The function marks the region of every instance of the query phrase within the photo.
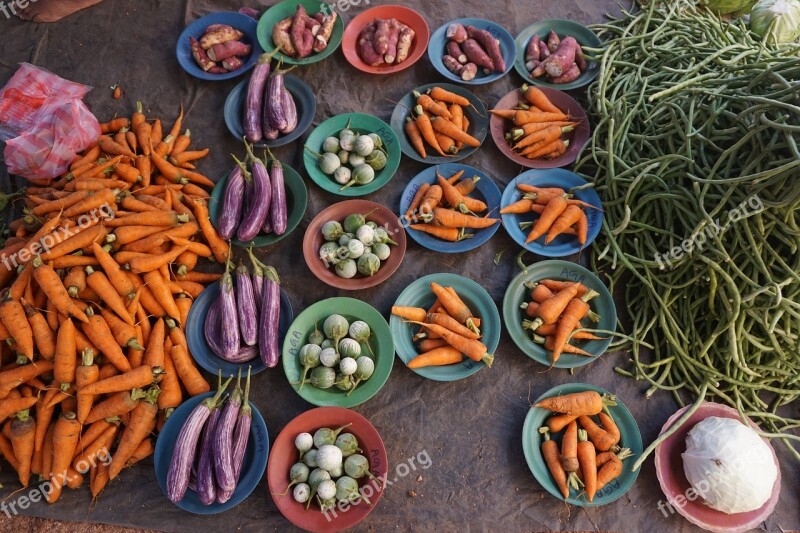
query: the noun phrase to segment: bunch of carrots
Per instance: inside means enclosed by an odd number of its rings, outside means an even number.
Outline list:
[[[632,455],[630,450],[619,446],[621,439],[620,431],[607,406],[617,405],[614,397],[602,395],[594,391],[585,391],[545,399],[534,405],[556,413],[548,418],[546,425],[538,430],[543,436],[541,451],[546,464],[564,499],[568,498],[571,490],[578,490],[582,487],[586,500],[592,502],[596,493],[619,476],[622,472],[623,465],[622,461]],[[563,431],[560,446],[552,437]],[[597,416],[601,425],[596,423],[592,416]]]
[[[152,436],[184,398],[211,390],[190,355],[184,329],[193,299],[218,276],[193,270],[202,257],[226,260],[229,245],[217,235],[209,220],[207,201],[212,182],[192,168],[209,150],[190,150],[190,131],[181,134],[183,111],[165,136],[160,120],[147,120],[139,104],[131,117],[119,117],[101,125],[103,135],[57,179],[37,182],[26,188],[24,216],[10,224],[14,235],[5,241],[0,257],[13,259],[0,264],[0,374],[0,453],[18,474],[22,486],[28,486],[32,474],[52,482],[48,502],[57,501],[64,485],[77,489],[87,479],[94,497],[125,468],[153,453]]]
[[[461,179],[465,171],[461,170],[446,178],[436,171],[436,184],[423,183],[417,190],[404,216],[406,220],[416,222],[408,227],[426,233],[448,242],[456,242],[473,236],[467,229],[479,230],[490,227],[499,222],[499,218],[481,217],[477,214],[487,212],[488,206],[482,200],[468,196],[474,191],[479,178],[478,176],[468,179]]]
[[[404,129],[412,145],[422,158],[427,158],[427,151],[426,146],[441,156],[448,156],[455,155],[464,145],[476,148],[480,146],[480,141],[468,133],[470,123],[463,110],[471,105],[467,98],[439,87],[434,87],[424,94],[414,91],[415,105],[410,115],[406,119]]]
[[[418,333],[413,337],[413,341],[419,341],[419,349],[421,353],[408,362],[408,367],[413,369],[431,366],[441,366],[461,363],[465,356],[476,362],[482,361],[488,366],[492,365],[494,356],[481,341],[480,318],[473,315],[453,287],[444,287],[432,281],[430,287],[436,299],[433,305],[428,309],[405,306],[392,306],[392,314],[421,327]]]
[[[495,109],[489,110],[492,114],[512,122],[514,127],[506,133],[506,137],[512,148],[520,155],[530,159],[536,159],[545,158],[550,159],[558,157],[565,153],[569,145],[566,135],[574,129],[576,122],[570,120],[569,116],[552,103],[541,89],[533,86],[523,85],[520,91],[523,98],[513,109]]]
[[[589,302],[600,294],[580,283],[561,280],[544,279],[537,282],[528,281],[524,285],[531,290],[529,302],[522,302],[521,307],[530,319],[523,320],[522,327],[531,332],[534,341],[543,345],[545,349],[551,352],[551,363],[555,364],[563,352],[591,357],[591,354],[569,343],[573,340],[599,340],[603,339],[584,329],[580,321],[587,317],[595,323],[601,318],[591,308]]]
[[[531,228],[526,240],[526,244],[543,237],[545,246],[561,235],[575,236],[582,246],[586,244],[588,236],[588,219],[586,209],[598,209],[586,202],[574,198],[562,188],[554,187],[538,187],[524,183],[517,183],[517,189],[524,194],[520,200],[501,208],[500,214],[524,214],[533,213],[537,218],[535,222],[524,221],[519,224],[521,229]]]

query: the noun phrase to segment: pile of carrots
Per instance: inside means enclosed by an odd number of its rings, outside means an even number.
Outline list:
[[[427,158],[427,151],[426,146],[441,156],[451,156],[457,154],[464,145],[476,148],[480,146],[480,141],[468,133],[470,123],[463,110],[471,105],[467,98],[439,87],[434,87],[424,94],[414,91],[415,103],[414,109],[406,119],[404,127],[407,136],[413,147],[423,159]]]
[[[431,281],[430,288],[436,299],[433,305],[428,309],[405,306],[393,306],[391,313],[411,323],[421,326],[419,332],[413,337],[413,341],[419,341],[419,349],[421,353],[408,362],[408,367],[413,369],[431,366],[442,366],[461,363],[465,356],[474,361],[482,361],[488,366],[492,365],[494,356],[481,341],[480,318],[473,315],[469,308],[454,289]]]
[[[531,332],[534,341],[544,346],[551,353],[551,364],[555,364],[563,353],[568,353],[591,357],[591,354],[570,343],[573,340],[601,340],[602,338],[582,328],[581,320],[587,317],[595,323],[601,318],[591,308],[589,302],[600,294],[580,283],[561,280],[544,279],[537,282],[525,282],[525,286],[531,290],[529,302],[523,302],[520,306],[531,320],[523,320],[522,327]]]
[[[490,113],[514,123],[512,129],[506,133],[506,137],[512,149],[520,155],[529,159],[538,159],[543,158],[550,159],[558,157],[564,154],[569,146],[569,141],[565,136],[574,129],[576,122],[570,120],[569,116],[552,103],[540,88],[524,85],[520,91],[523,98],[514,109],[491,109]]]
[[[417,190],[404,216],[406,220],[414,222],[409,228],[426,233],[448,242],[456,242],[473,236],[467,229],[478,230],[488,228],[499,222],[499,219],[477,215],[488,211],[488,205],[481,200],[469,196],[475,189],[479,177],[461,180],[465,171],[461,170],[446,178],[436,171],[437,182],[433,184],[424,183]]]
[[[582,247],[586,244],[588,237],[588,218],[585,210],[597,208],[588,203],[574,198],[562,188],[554,187],[538,187],[524,183],[517,183],[517,189],[524,194],[521,199],[500,209],[500,214],[524,214],[533,213],[537,218],[535,222],[524,221],[519,224],[521,229],[531,228],[526,240],[526,244],[543,237],[545,246],[561,235],[575,236]]]
[[[184,398],[211,390],[189,353],[184,327],[194,298],[220,275],[195,272],[194,267],[202,257],[225,260],[229,245],[218,236],[209,221],[207,201],[212,181],[193,170],[195,165],[209,150],[190,150],[190,132],[181,133],[183,112],[164,136],[160,119],[148,120],[139,105],[131,117],[119,117],[101,125],[102,137],[71,164],[69,171],[56,179],[34,182],[24,190],[24,216],[9,224],[13,233],[0,253],[0,288],[0,396],[0,453],[18,474],[22,486],[29,486],[32,474],[52,483],[47,501],[58,501],[64,485],[75,489],[87,481],[94,497],[126,467],[154,453],[152,435]]]
[[[607,406],[617,405],[613,396],[602,396],[594,391],[585,391],[545,399],[534,405],[556,413],[548,418],[546,425],[538,430],[543,436],[541,452],[549,471],[565,500],[569,497],[571,489],[578,491],[582,488],[587,501],[592,502],[596,494],[621,474],[623,467],[622,461],[632,455],[629,449],[619,447],[622,435]],[[552,437],[563,431],[560,447]],[[592,416],[597,416],[601,425],[596,423]]]

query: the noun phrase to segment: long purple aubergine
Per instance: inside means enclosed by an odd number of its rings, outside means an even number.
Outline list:
[[[249,438],[252,415],[252,410],[249,403],[250,379],[250,370],[249,368],[242,403],[233,433],[233,443],[232,462],[235,480],[238,482],[243,464]]]
[[[217,494],[214,478],[213,467],[213,438],[218,420],[220,415],[221,410],[218,406],[213,408],[205,424],[202,434],[199,453],[200,457],[196,476],[195,491],[203,505],[211,505],[216,498]]]
[[[245,177],[243,167],[237,160],[237,164],[232,170],[228,176],[224,192],[223,200],[217,221],[217,232],[224,239],[230,239],[234,234],[238,225],[242,214],[245,184]]]
[[[278,344],[280,313],[280,281],[277,273],[273,267],[266,267],[265,271],[266,275],[261,312],[259,320],[259,350],[262,360],[268,368],[277,366],[280,354]]]
[[[213,459],[215,478],[219,496],[219,492],[232,493],[236,485],[236,481],[232,461],[232,442],[233,432],[242,399],[242,388],[237,383],[222,411],[215,430]]]
[[[272,194],[270,177],[266,167],[263,162],[255,157],[248,146],[248,150],[251,161],[251,168],[254,187],[248,208],[242,215],[241,221],[237,233],[237,239],[241,241],[249,241],[256,237],[269,213]]]
[[[263,263],[256,258],[252,251],[252,248],[248,248],[248,254],[253,268],[251,281],[252,281],[254,296],[255,301],[260,313],[262,303],[265,274],[263,268]]]
[[[255,300],[253,287],[249,271],[241,262],[235,273],[236,287],[236,300],[241,337],[245,344],[249,346],[253,346],[257,343],[258,329],[258,309]]]
[[[272,178],[272,207],[270,211],[270,219],[273,232],[278,235],[285,233],[287,226],[287,207],[283,168],[281,162],[276,159],[272,159],[270,167]]]
[[[285,91],[284,84],[284,74],[280,71],[275,71],[268,77],[265,98],[265,124],[268,122],[270,129],[275,129],[281,132],[290,126],[284,104],[283,92]]]
[[[263,139],[262,110],[266,84],[270,71],[270,63],[272,58],[272,54],[264,53],[260,57],[253,70],[248,86],[244,108],[243,127],[246,140],[251,143],[257,143]]]
[[[288,134],[295,130],[298,124],[298,116],[296,104],[292,95],[284,86],[282,96],[284,111],[286,115],[287,125],[284,129],[280,130],[282,134]]]
[[[235,291],[232,277],[227,268],[219,282],[221,291],[220,300],[220,340],[221,356],[224,358],[235,356],[239,351],[240,345],[240,335],[238,322]]]
[[[224,356],[220,344],[220,309],[221,305],[219,299],[210,306],[204,326],[204,335],[207,343],[213,352],[219,357],[231,363],[242,363],[250,361],[260,355],[256,346],[240,346],[239,351],[232,356]]]
[[[220,388],[214,396],[205,399],[193,409],[182,426],[174,445],[167,476],[167,496],[174,503],[180,502],[184,497],[188,487],[192,466],[197,450],[197,445],[203,428],[213,409],[218,403],[231,379],[229,378]]]

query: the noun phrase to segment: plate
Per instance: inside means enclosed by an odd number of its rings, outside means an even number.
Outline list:
[[[547,87],[539,87],[554,105],[567,114],[577,123],[573,131],[567,133],[565,137],[570,143],[565,153],[558,157],[551,159],[529,159],[513,151],[504,135],[514,127],[512,121],[504,119],[496,115],[491,115],[489,122],[490,131],[495,144],[506,157],[522,166],[530,168],[554,168],[566,166],[574,162],[590,137],[590,128],[588,118],[585,111],[576,100],[561,91]],[[525,100],[520,90],[516,89],[503,97],[493,108],[498,109],[512,109],[521,101]]]
[[[595,79],[599,73],[599,66],[597,62],[589,61],[587,69],[575,80],[569,83],[561,84],[554,84],[547,82],[540,78],[533,78],[525,67],[525,50],[530,39],[536,34],[545,39],[552,29],[561,37],[572,35],[580,45],[594,48],[598,48],[602,46],[600,39],[587,27],[575,21],[560,19],[551,19],[536,22],[522,30],[515,39],[516,55],[514,63],[514,67],[521,77],[528,82],[539,86],[555,88],[565,91],[575,89],[586,85]]]
[[[378,203],[355,199],[334,204],[323,210],[312,220],[307,229],[303,241],[303,251],[305,262],[316,277],[330,286],[346,290],[360,290],[378,285],[390,277],[398,268],[404,257],[406,249],[406,236],[400,221],[389,209]],[[390,245],[391,253],[387,260],[381,262],[381,268],[372,276],[364,276],[359,273],[353,278],[347,279],[339,276],[319,258],[319,250],[325,241],[321,233],[321,228],[327,221],[334,220],[342,223],[347,216],[354,213],[369,214],[366,221],[373,221],[386,230],[397,245]]]
[[[622,497],[632,486],[640,471],[632,471],[631,467],[642,452],[642,441],[638,426],[630,411],[617,398],[617,405],[608,408],[621,432],[620,446],[630,449],[633,455],[623,461],[623,470],[619,477],[603,487],[598,489],[592,502],[588,502],[583,494],[573,495],[576,491],[572,491],[567,503],[582,507],[596,507],[608,504]],[[543,439],[538,430],[552,413],[548,410],[542,408],[530,407],[524,423],[522,434],[522,445],[528,467],[542,487],[559,500],[563,498],[551,476],[541,453],[541,443]],[[603,394],[609,392],[594,385],[579,383],[571,383],[554,387],[539,397],[534,404],[548,397],[590,390]],[[555,440],[560,440],[557,435]]]
[[[681,455],[686,449],[685,439],[689,431],[699,422],[711,416],[730,418],[741,420],[739,412],[731,407],[711,402],[704,402],[680,429],[655,448],[655,463],[656,473],[662,490],[667,498],[667,503],[690,522],[704,529],[726,533],[742,533],[758,527],[773,511],[779,499],[781,484],[780,466],[774,450],[768,439],[764,439],[773,455],[773,459],[778,467],[778,476],[774,485],[770,499],[760,508],[751,512],[728,514],[711,508],[704,504],[701,497],[690,500],[687,496],[690,486],[684,474]],[[664,432],[680,419],[690,406],[686,406],[672,415],[663,426],[660,433]],[[748,420],[751,426],[758,431],[758,427],[752,420]],[[683,501],[684,505],[678,505],[676,501]]]
[[[586,209],[588,224],[587,242],[582,247],[576,237],[569,235],[561,235],[557,237],[548,245],[544,244],[544,236],[530,243],[525,243],[529,230],[522,230],[519,226],[519,222],[532,221],[535,217],[531,214],[502,214],[504,228],[517,244],[529,251],[545,257],[563,257],[575,254],[587,247],[593,242],[599,233],[602,226],[603,214],[601,201],[594,188],[586,188],[573,191],[574,198],[587,202],[598,209]],[[558,168],[552,169],[534,169],[526,171],[518,176],[507,185],[503,193],[502,206],[507,206],[521,199],[523,194],[516,187],[517,183],[523,183],[540,187],[559,187],[568,192],[575,187],[586,186],[588,182],[573,172]]]
[[[284,85],[294,99],[298,115],[297,127],[288,134],[280,136],[274,140],[267,142],[262,141],[253,145],[258,148],[283,146],[300,137],[310,126],[314,118],[316,109],[316,99],[310,87],[300,79],[287,74],[284,78]],[[236,139],[241,141],[244,135],[243,124],[244,105],[246,98],[249,79],[242,81],[233,88],[227,97],[224,108],[225,123],[229,131]]]
[[[289,477],[289,470],[299,456],[294,444],[295,437],[302,432],[312,433],[323,427],[336,428],[350,424],[346,431],[355,435],[370,463],[371,474],[380,480],[386,480],[388,476],[389,464],[384,444],[377,430],[366,418],[351,410],[338,407],[319,407],[305,412],[296,417],[283,429],[275,440],[269,459],[267,477],[270,494],[278,509],[294,526],[316,533],[333,533],[353,527],[364,519],[376,506],[383,492],[383,484],[378,481],[360,482],[360,493],[370,499],[372,506],[362,502],[354,505],[342,505],[325,515],[317,509],[305,509],[305,505],[294,501],[290,491],[284,496],[278,495],[285,490]]]
[[[480,317],[481,321],[482,342],[487,346],[488,353],[494,353],[499,343],[501,328],[500,318],[495,304],[486,290],[473,280],[459,275],[446,273],[436,273],[417,279],[402,291],[393,305],[418,307],[428,309],[432,306],[436,299],[430,288],[430,283],[435,282],[445,287],[453,287],[475,316]],[[453,381],[463,379],[472,375],[486,366],[484,362],[476,362],[466,358],[461,364],[425,367],[411,370],[423,377],[437,381]],[[418,326],[406,323],[399,317],[391,315],[389,323],[395,341],[397,357],[407,365],[419,352],[412,341],[412,336],[418,331]]]
[[[288,217],[286,231],[280,235],[273,233],[267,235],[259,234],[252,241],[246,242],[235,239],[231,241],[233,245],[244,248],[251,246],[258,248],[268,246],[277,242],[288,236],[298,226],[304,215],[307,207],[308,195],[304,181],[298,173],[288,165],[282,162],[286,195]],[[209,212],[212,223],[216,226],[227,180],[227,175],[219,180],[212,191],[209,203]]]
[[[321,188],[329,192],[340,196],[355,197],[367,195],[381,188],[393,177],[398,168],[401,156],[401,152],[398,139],[391,127],[380,119],[374,116],[362,113],[345,113],[327,119],[314,129],[306,141],[306,147],[303,151],[303,158],[305,167],[308,174]],[[349,122],[351,130],[360,133],[377,133],[383,141],[384,147],[387,152],[387,165],[381,170],[376,172],[373,181],[365,185],[354,185],[344,190],[340,190],[342,186],[334,181],[333,177],[324,174],[319,168],[316,157],[309,150],[320,153],[324,139],[330,136],[338,136],[338,132],[347,127]]]
[[[189,74],[200,79],[211,81],[225,80],[237,77],[251,69],[255,64],[262,51],[256,35],[257,22],[249,16],[235,12],[219,12],[204,16],[194,21],[187,26],[180,35],[176,47],[176,56],[181,67]],[[242,42],[251,45],[251,52],[244,65],[235,71],[219,74],[213,74],[203,71],[193,57],[189,40],[190,36],[199,40],[207,26],[213,24],[227,24],[243,32]]]
[[[188,489],[183,500],[174,504],[181,509],[195,514],[206,515],[217,514],[233,508],[246,499],[253,491],[260,481],[264,473],[270,448],[267,427],[263,418],[256,406],[251,401],[252,415],[250,434],[239,481],[231,498],[223,504],[216,502],[208,506],[202,504],[194,491]],[[161,490],[166,494],[167,476],[172,455],[178,436],[185,420],[196,406],[205,399],[214,396],[215,392],[211,391],[188,399],[172,413],[159,433],[154,452],[154,465],[156,477]]]
[[[516,50],[513,37],[505,28],[494,22],[478,18],[460,18],[449,22],[441,26],[432,34],[428,48],[429,58],[433,66],[442,76],[455,83],[473,85],[479,85],[493,82],[505,76],[513,66]],[[494,72],[488,75],[483,73],[480,69],[474,79],[467,81],[449,71],[444,65],[442,59],[445,54],[447,26],[454,23],[460,23],[465,26],[470,25],[486,30],[496,37],[500,42],[500,47],[506,66],[504,72]]]
[[[400,5],[381,5],[369,9],[360,13],[350,21],[345,29],[342,42],[342,49],[345,57],[350,64],[360,71],[372,74],[386,75],[401,71],[409,67],[418,61],[426,50],[430,34],[427,23],[420,13],[408,7]],[[357,46],[359,35],[364,27],[376,18],[385,19],[395,19],[411,28],[415,33],[407,59],[403,63],[373,67],[363,62],[357,52]]]
[[[426,144],[427,157],[423,159],[412,146],[408,139],[404,129],[405,118],[410,115],[416,100],[410,90],[398,103],[392,114],[390,123],[399,140],[401,149],[406,156],[423,163],[430,164],[438,164],[459,161],[475,153],[481,147],[473,147],[463,146],[457,154],[445,157],[437,155],[435,151]],[[413,90],[423,93],[434,87],[439,87],[467,98],[472,105],[464,108],[464,113],[470,124],[468,129],[468,133],[479,140],[482,144],[485,139],[489,125],[488,113],[484,104],[470,91],[462,87],[446,83],[433,83],[417,87]]]
[[[204,326],[208,311],[211,306],[220,296],[220,284],[215,282],[210,285],[200,294],[191,307],[187,320],[186,334],[190,353],[194,359],[200,366],[213,375],[217,375],[220,368],[224,375],[236,375],[240,368],[244,373],[250,365],[252,375],[267,369],[262,360],[259,356],[245,363],[231,363],[217,356],[208,345],[205,339]],[[284,338],[293,318],[293,312],[291,304],[285,292],[281,288],[280,293],[280,306],[279,339]]]
[[[402,194],[399,210],[401,217],[406,212],[420,186],[424,183],[435,183],[437,169],[443,176],[448,177],[460,170],[465,170],[463,179],[468,179],[474,176],[480,177],[476,185],[476,191],[470,194],[474,197],[483,200],[488,206],[492,218],[499,218],[498,211],[501,194],[496,185],[487,174],[473,167],[458,163],[450,163],[441,165],[429,167],[422,171],[408,183]],[[495,224],[488,228],[474,231],[474,237],[455,242],[447,242],[425,233],[406,227],[407,234],[418,243],[424,247],[434,251],[448,253],[460,253],[475,249],[488,241],[496,232],[501,224]]]
[[[361,320],[367,323],[372,331],[371,344],[372,350],[375,355],[375,369],[372,377],[364,381],[348,396],[346,392],[334,387],[330,389],[318,389],[307,383],[299,391],[296,385],[291,385],[301,397],[310,403],[320,406],[334,406],[350,408],[365,402],[377,393],[387,381],[392,368],[394,356],[394,346],[390,329],[382,315],[370,305],[360,300],[344,297],[335,297],[317,302],[302,312],[291,325],[283,343],[282,360],[285,373],[289,383],[299,383],[302,376],[302,368],[297,359],[300,350],[316,323],[321,330],[324,319],[333,314],[341,314],[351,323],[356,320]],[[362,352],[368,354],[368,349],[362,345]]]
[[[579,282],[600,294],[590,301],[591,309],[600,315],[600,321],[596,325],[584,319],[585,326],[612,331],[616,330],[616,310],[612,295],[600,279],[584,267],[568,261],[554,260],[547,260],[533,264],[514,278],[506,290],[503,302],[503,317],[509,335],[520,350],[532,359],[546,366],[551,366],[550,352],[532,340],[530,335],[521,327],[522,320],[528,318],[520,307],[520,303],[530,301],[530,290],[524,286],[524,282],[551,279]],[[611,336],[597,335],[608,337],[602,340],[575,341],[578,347],[594,355],[594,357],[563,353],[553,366],[557,368],[573,368],[583,366],[592,362],[606,351],[611,341]]]
[[[286,0],[272,6],[262,15],[257,24],[257,37],[258,41],[265,52],[271,52],[277,49],[272,39],[272,27],[281,20],[294,15],[298,4],[302,4],[310,17],[320,12],[323,5],[330,7],[322,14],[329,14],[334,11],[338,14],[328,46],[322,52],[314,53],[302,59],[292,58],[280,52],[275,54],[275,59],[282,59],[284,64],[303,65],[319,62],[333,53],[341,43],[344,30],[344,24],[340,13],[332,8],[333,4],[329,4],[316,0]]]

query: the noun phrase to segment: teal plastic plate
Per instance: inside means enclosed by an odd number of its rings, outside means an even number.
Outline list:
[[[638,426],[630,411],[618,399],[615,407],[608,407],[612,417],[618,426],[621,434],[620,446],[631,450],[633,455],[623,461],[623,470],[619,477],[598,489],[592,502],[588,502],[583,492],[572,490],[566,503],[583,507],[596,507],[608,504],[620,498],[631,488],[639,473],[630,469],[642,452],[642,441]],[[529,468],[540,485],[556,498],[561,500],[562,496],[551,476],[541,453],[542,435],[538,433],[538,429],[545,425],[546,421],[552,413],[546,409],[531,407],[525,419],[522,434],[523,451]],[[604,395],[609,392],[595,385],[580,383],[571,383],[554,387],[539,397],[534,403],[550,397],[589,390],[593,390]],[[555,434],[554,439],[560,442],[560,434]]]
[[[600,315],[600,322],[595,324],[584,318],[584,327],[614,331],[616,327],[616,310],[612,296],[600,279],[584,267],[571,262],[558,260],[547,260],[533,264],[514,278],[507,288],[503,302],[503,316],[509,335],[522,352],[532,359],[546,366],[550,366],[550,352],[532,340],[531,336],[521,326],[522,320],[528,318],[524,311],[519,307],[521,303],[530,301],[530,290],[523,285],[526,281],[537,281],[543,279],[552,279],[579,282],[601,294],[590,301],[591,310]],[[575,368],[591,363],[608,348],[612,338],[608,337],[604,340],[572,341],[574,345],[594,355],[590,357],[564,353],[560,356],[554,367],[559,368]]]
[[[272,38],[272,27],[281,20],[294,15],[298,4],[303,4],[309,16],[313,17],[324,6],[330,8],[322,13],[324,14],[337,13],[337,19],[334,24],[334,28],[327,47],[322,52],[312,53],[307,57],[300,59],[290,57],[280,52],[275,53],[275,60],[282,59],[284,64],[305,65],[315,63],[324,59],[333,53],[341,44],[344,31],[344,24],[340,12],[333,6],[319,0],[285,0],[270,7],[259,19],[256,30],[257,38],[259,43],[265,52],[272,52],[277,48]]]
[[[394,305],[419,307],[427,309],[431,307],[436,299],[430,288],[430,283],[435,282],[445,287],[453,287],[475,316],[481,319],[480,329],[483,336],[480,340],[486,345],[489,353],[494,353],[499,343],[501,328],[500,318],[496,305],[486,290],[473,280],[455,274],[438,273],[419,278],[408,286],[398,297]],[[476,362],[466,358],[461,364],[425,367],[412,370],[420,376],[437,381],[453,381],[463,379],[470,376],[486,366],[483,362]],[[420,328],[415,325],[406,323],[399,317],[392,315],[389,322],[399,359],[406,364],[419,353],[411,338]]]

